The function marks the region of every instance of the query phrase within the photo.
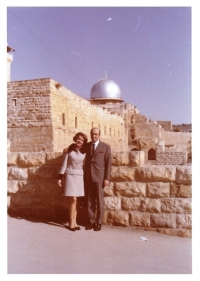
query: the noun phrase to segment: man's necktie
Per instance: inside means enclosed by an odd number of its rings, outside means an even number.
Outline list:
[[[95,148],[95,144],[92,144],[92,157],[94,154]]]

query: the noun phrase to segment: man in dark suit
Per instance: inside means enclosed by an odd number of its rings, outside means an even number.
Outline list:
[[[86,151],[85,166],[85,178],[87,193],[88,207],[89,225],[86,226],[86,230],[94,229],[96,231],[100,231],[103,218],[104,210],[104,187],[108,185],[110,180],[111,168],[111,149],[109,145],[105,143],[100,140],[100,130],[97,128],[92,128],[90,132],[92,142],[87,143]]]

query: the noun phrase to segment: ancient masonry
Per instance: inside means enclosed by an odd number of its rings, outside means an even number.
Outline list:
[[[111,183],[105,190],[104,197],[105,207],[104,224],[134,227],[158,231],[165,234],[190,237],[192,228],[191,185],[191,132],[171,132],[171,123],[167,121],[149,121],[145,116],[140,114],[136,107],[123,101],[121,97],[120,89],[116,83],[106,78],[100,80],[92,86],[90,101],[72,92],[53,79],[42,79],[22,81],[10,81],[10,65],[12,61],[11,50],[7,48],[8,54],[8,83],[7,87],[8,125],[8,210],[9,214],[23,217],[32,216],[40,218],[53,219],[67,221],[68,198],[62,196],[62,191],[57,185],[56,176],[62,161],[62,154],[63,148],[71,144],[73,136],[79,131],[85,132],[89,138],[90,127],[97,127],[101,129],[101,139],[111,145],[112,151],[112,168]],[[79,221],[85,223],[87,219],[86,208],[78,210]],[[114,95],[107,90],[107,85],[113,85],[109,88],[115,89]]]

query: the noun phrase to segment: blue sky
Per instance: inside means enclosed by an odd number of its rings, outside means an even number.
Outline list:
[[[90,91],[94,83],[106,76],[116,82],[120,87],[123,100],[136,106],[148,119],[172,121],[172,124],[191,123],[191,7],[163,7],[159,6],[129,7],[72,7],[66,6],[58,7],[15,7],[9,6],[7,10],[7,42],[9,46],[15,49],[13,62],[11,68],[11,81],[45,78],[49,77],[59,82],[64,86],[79,95],[88,99],[90,95]]]

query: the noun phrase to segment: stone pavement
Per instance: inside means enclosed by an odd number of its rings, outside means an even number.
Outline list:
[[[101,231],[97,232],[92,230],[86,231],[82,225],[80,231],[72,232],[65,228],[61,224],[53,222],[39,222],[15,218],[8,216],[7,221],[8,226],[7,241],[8,267],[7,274],[192,274],[192,239],[188,238],[164,235],[159,233],[140,230],[128,227],[103,226]],[[143,241],[141,237],[147,238],[147,241]]]

